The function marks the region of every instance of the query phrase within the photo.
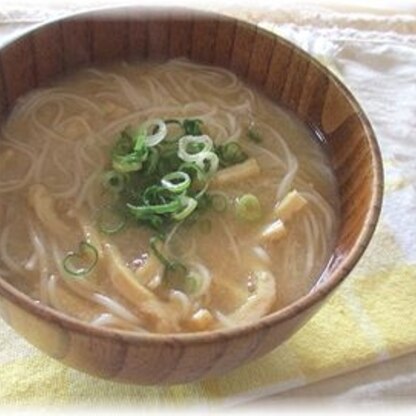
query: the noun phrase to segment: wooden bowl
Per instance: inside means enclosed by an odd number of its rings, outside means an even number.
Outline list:
[[[373,131],[360,106],[343,84],[313,58],[286,40],[250,24],[222,16],[181,9],[157,10],[124,8],[114,12],[81,14],[39,26],[3,47],[0,52],[0,110],[4,117],[18,97],[60,75],[86,65],[99,65],[110,61],[144,59],[163,60],[183,55],[194,61],[221,66],[234,72],[263,91],[276,102],[294,111],[300,119],[321,131],[338,182],[341,204],[341,223],[327,279],[320,281],[315,289],[287,307],[250,325],[200,334],[143,335],[91,326],[37,303],[0,278],[0,309],[6,322],[36,347],[65,364],[93,375],[114,380],[142,384],[165,384],[186,382],[223,374],[268,352],[279,345],[303,325],[329,297],[346,277],[362,255],[374,231],[380,210],[383,186],[381,157]]]

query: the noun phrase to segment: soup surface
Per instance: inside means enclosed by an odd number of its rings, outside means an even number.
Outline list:
[[[27,95],[18,102],[1,131],[0,146],[0,275],[36,300],[91,324],[141,332],[188,332],[212,330],[251,322],[285,306],[312,289],[328,262],[336,234],[338,198],[334,176],[318,138],[290,114],[225,70],[191,63],[185,60],[173,60],[163,64],[121,64],[103,69],[85,69],[50,86]]]

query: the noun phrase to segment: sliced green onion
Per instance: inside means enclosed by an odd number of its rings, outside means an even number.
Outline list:
[[[112,150],[112,154],[115,155],[125,155],[131,152],[133,147],[131,135],[128,132],[129,128],[126,128],[126,129],[122,131]]]
[[[186,293],[191,295],[197,293],[201,288],[201,277],[195,273],[191,272],[186,276],[183,289]]]
[[[213,209],[217,212],[222,212],[226,211],[228,203],[228,200],[225,194],[219,193],[213,193],[209,194],[210,199],[210,203]]]
[[[178,221],[180,221],[184,219],[190,215],[196,208],[198,204],[196,200],[192,198],[186,196],[182,196],[184,197],[181,197],[182,209],[173,213],[172,218]]]
[[[200,159],[203,154],[210,152],[213,147],[213,143],[210,137],[206,135],[196,136],[192,136],[188,135],[183,137],[179,140],[178,149],[178,154],[179,158],[186,162],[194,162]]]
[[[248,157],[237,142],[229,142],[223,145],[214,147],[212,139],[207,135],[202,134],[202,121],[197,119],[186,119],[182,121],[171,119],[164,120],[156,118],[145,120],[138,129],[124,128],[111,152],[112,171],[105,173],[105,186],[116,191],[123,208],[119,211],[105,208],[97,218],[98,227],[105,233],[112,234],[124,227],[127,218],[133,217],[138,225],[144,225],[161,232],[174,225],[174,221],[184,221],[189,224],[202,219],[203,212],[209,208],[222,213],[227,208],[228,198],[223,195],[208,195],[207,190],[210,184],[210,178],[222,167],[235,164],[244,160]],[[245,196],[235,204],[242,217],[254,218],[258,214],[253,214],[250,207],[245,207]],[[200,228],[208,233],[212,223],[206,220]],[[248,215],[244,210],[249,211]]]
[[[195,136],[201,135],[202,131],[200,125],[204,124],[201,120],[197,119],[185,119],[182,124],[183,127],[185,131],[185,134]]]
[[[140,170],[144,161],[145,161],[148,155],[148,148],[145,143],[145,136],[143,131],[139,129],[139,130],[135,132],[130,128],[126,128],[122,132],[120,137],[112,151],[112,165],[114,170],[123,173],[127,173]]]
[[[154,214],[158,214],[175,213],[181,208],[182,204],[178,198],[172,201],[165,204],[151,205],[134,206],[134,205],[127,203],[127,207],[132,215],[133,214],[137,219],[144,218]]]
[[[96,221],[99,229],[102,232],[109,235],[114,234],[120,231],[125,227],[127,220],[125,215],[120,210],[113,207],[105,207],[100,209],[98,213]]]
[[[78,252],[71,252],[64,258],[63,263],[63,267],[65,271],[69,274],[73,276],[79,277],[84,276],[91,272],[96,265],[98,261],[98,252],[96,248],[91,244],[83,240],[79,245]]]
[[[146,132],[145,128],[141,127],[139,129],[134,132],[130,133],[133,140],[134,145],[133,148],[133,152],[139,154],[143,154],[146,150]]]
[[[259,133],[255,130],[254,125],[255,124],[251,123],[248,129],[247,133],[247,137],[252,141],[256,143],[258,143],[262,141],[262,138]]]
[[[150,147],[149,150],[148,159],[147,157],[145,172],[148,174],[153,174],[157,169],[158,162],[160,157],[158,149],[154,147]]]
[[[246,153],[242,149],[239,143],[235,142],[229,142],[225,144],[218,147],[218,152],[220,161],[222,165],[227,166],[233,165],[245,161],[248,157]]]
[[[147,146],[151,147],[155,146],[165,139],[167,132],[167,127],[165,123],[162,119],[153,119],[149,120],[142,124],[141,128],[143,128],[146,133],[146,137],[145,142]],[[158,128],[154,134],[147,134],[148,129],[152,126],[156,126]]]
[[[115,171],[122,173],[127,173],[136,171],[142,168],[143,161],[145,161],[147,157],[148,153],[147,149],[143,154],[135,153],[131,153],[123,156],[119,155],[114,155],[112,159],[112,166]]]
[[[188,173],[192,180],[196,179],[201,182],[205,182],[206,180],[206,175],[201,168],[200,168],[194,163],[188,162],[184,162],[186,163],[182,163],[179,167],[179,171],[182,171]]]
[[[191,180],[188,174],[184,172],[179,171],[173,172],[166,175],[162,178],[161,182],[162,186],[168,190],[173,193],[181,193],[185,191],[191,185]]]
[[[211,152],[207,152],[200,154],[198,159],[195,162],[200,169],[207,174],[207,175],[212,176],[217,172],[219,164],[219,159],[217,155],[215,153]]]
[[[156,230],[160,233],[163,232],[165,221],[163,220],[165,219],[160,216],[156,214],[152,214],[150,215],[144,216],[138,219],[139,224],[144,224],[155,230]]]
[[[251,194],[246,194],[241,197],[237,198],[235,206],[237,216],[241,219],[252,222],[252,221],[256,221],[260,219],[262,215],[262,210],[261,205],[257,197]]]
[[[166,194],[170,193],[163,187],[159,185],[153,185],[148,187],[147,187],[142,194],[142,199],[145,205],[154,205],[163,204],[167,203],[169,199],[168,198]]]
[[[159,236],[155,236],[150,239],[150,247],[152,252],[166,268],[171,266],[171,262],[162,254],[157,246],[158,242],[162,242],[163,241]]]
[[[124,189],[125,183],[125,178],[123,174],[119,172],[113,171],[108,171],[103,174],[103,185],[105,188],[115,192],[120,192]]]
[[[170,288],[183,291],[184,290],[185,280],[188,273],[188,269],[183,263],[176,261],[170,263],[169,267],[166,267],[165,272],[163,278],[163,283]]]

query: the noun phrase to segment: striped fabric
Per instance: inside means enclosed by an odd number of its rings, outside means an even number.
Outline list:
[[[385,165],[386,193],[380,222],[370,246],[355,270],[324,307],[299,332],[283,345],[263,358],[237,370],[224,377],[187,385],[160,388],[122,385],[94,378],[65,367],[35,350],[0,321],[0,404],[101,404],[106,403],[130,405],[186,404],[239,403],[258,397],[290,389],[401,355],[416,350],[416,315],[414,311],[416,299],[416,223],[414,216],[416,209],[416,34],[416,19],[408,16],[383,18],[367,15],[350,15],[310,10],[275,13],[231,13],[255,20],[261,25],[291,39],[329,65],[345,82],[356,95],[373,123],[380,142]]]

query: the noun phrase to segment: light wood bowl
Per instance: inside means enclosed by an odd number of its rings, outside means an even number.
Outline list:
[[[338,182],[341,204],[341,224],[330,266],[330,277],[320,283],[316,289],[285,308],[252,324],[231,329],[199,334],[143,335],[91,326],[35,302],[0,278],[0,310],[7,323],[36,347],[67,365],[99,377],[140,384],[166,384],[186,382],[223,374],[274,349],[302,326],[330,296],[347,276],[363,253],[373,233],[380,212],[383,184],[381,157],[371,125],[356,100],[343,84],[313,58],[282,38],[247,23],[221,16],[181,9],[159,10],[123,8],[115,12],[81,14],[39,26],[0,49],[0,112],[6,117],[18,97],[60,75],[88,65],[98,65],[112,61],[145,59],[160,60],[182,56],[188,57],[194,61],[224,67],[234,72],[263,91],[276,102],[294,111],[300,119],[314,126],[321,132]]]

